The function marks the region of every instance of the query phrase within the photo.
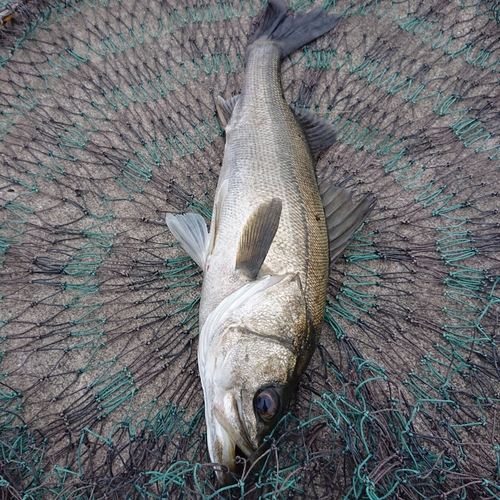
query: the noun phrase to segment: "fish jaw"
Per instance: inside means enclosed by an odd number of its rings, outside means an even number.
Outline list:
[[[231,438],[229,434],[219,421],[215,412],[207,411],[206,407],[207,435],[207,441],[209,452],[212,462],[223,465],[224,467],[215,469],[219,482],[224,485],[230,484],[235,482],[231,473],[235,473],[236,469],[236,464],[235,460],[236,454],[236,444]]]
[[[241,413],[241,398],[230,392],[226,392],[222,397],[216,398],[213,405],[206,406],[207,436],[207,441],[210,455],[213,462],[223,465],[225,467],[216,469],[216,472],[219,482],[224,485],[234,483],[234,473],[236,473],[236,465],[237,447],[246,457],[250,457],[254,452],[256,448],[248,439]]]
[[[277,276],[268,276],[243,286],[228,296],[211,312],[202,326],[198,348],[198,360],[200,376],[204,393],[208,451],[212,462],[224,465],[223,469],[216,469],[216,474],[221,484],[230,484],[234,482],[231,472],[236,472],[236,446],[249,457],[255,447],[249,442],[242,419],[242,408],[241,395],[236,394],[232,391],[226,389],[223,378],[217,376],[224,370],[224,363],[227,350],[222,346],[231,344],[230,336],[224,326],[235,312],[254,298],[281,281],[287,277]]]
[[[266,277],[243,287],[228,297],[209,316],[203,326],[200,335],[198,359],[202,384],[204,393],[208,448],[212,462],[225,466],[217,470],[219,481],[223,484],[234,482],[231,472],[235,472],[237,449],[253,463],[265,436],[269,434],[278,422],[295,387],[303,365],[302,359],[308,358],[311,350],[307,338],[314,339],[314,333],[308,317],[307,308],[298,274],[275,277]],[[271,417],[261,418],[256,406],[257,396],[270,387],[276,396],[276,411]]]
[[[258,443],[250,441],[243,418],[243,408],[241,395],[226,386],[220,379],[214,383],[202,382],[205,401],[205,416],[207,428],[207,443],[211,461],[224,466],[215,470],[220,484],[227,485],[235,482],[237,448],[247,457],[251,456],[258,447]],[[219,369],[224,370],[224,367],[219,365]]]

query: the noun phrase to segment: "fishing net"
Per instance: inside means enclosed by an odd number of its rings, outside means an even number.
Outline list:
[[[220,490],[208,455],[202,393],[196,358],[201,272],[177,244],[163,222],[167,213],[197,212],[209,219],[224,146],[223,132],[215,113],[214,97],[238,94],[243,77],[245,43],[263,6],[259,0],[147,1],[126,0],[0,1],[0,138],[0,499],[321,498],[380,499],[500,499],[500,396],[499,309],[500,301],[499,142],[500,5],[493,1],[330,1],[314,4],[344,17],[334,31],[288,57],[282,65],[286,100],[312,109],[338,125],[338,142],[319,159],[318,176],[351,189],[356,199],[370,191],[377,196],[376,209],[331,272],[325,326],[320,345],[287,411],[272,436],[260,468],[241,463],[242,481]],[[296,12],[308,11],[315,2],[298,0],[289,6]]]

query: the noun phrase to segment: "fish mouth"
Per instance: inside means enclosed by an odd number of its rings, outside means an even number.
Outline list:
[[[233,484],[235,481],[235,475],[241,475],[242,469],[237,457],[248,459],[255,453],[255,448],[251,443],[244,424],[241,413],[241,405],[238,404],[239,399],[232,394],[226,394],[221,405],[217,403],[214,407],[215,439],[213,445],[212,455],[215,461],[226,467],[216,471],[220,482],[224,485]]]

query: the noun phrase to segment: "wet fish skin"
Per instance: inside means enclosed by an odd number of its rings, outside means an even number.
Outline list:
[[[204,387],[208,446],[213,462],[225,464],[230,470],[235,471],[234,459],[236,446],[249,458],[261,445],[263,439],[275,426],[295,388],[299,376],[297,360],[302,353],[303,345],[299,337],[310,332],[310,323],[299,277],[295,275],[269,276],[262,279],[263,289],[252,295],[252,284],[247,285],[250,295],[245,298],[244,302],[214,328],[207,331],[200,341],[199,354],[200,372]],[[267,420],[258,417],[255,410],[255,398],[259,391],[270,386],[279,394],[278,407],[274,418]],[[224,485],[232,481],[231,476],[220,470],[217,474]],[[266,286],[265,280],[275,281]],[[272,315],[269,307],[272,303]]]
[[[333,125],[305,112],[294,113],[284,98],[281,82],[281,61],[285,55],[333,28],[339,19],[319,9],[297,17],[287,16],[284,0],[270,0],[262,21],[246,51],[246,68],[241,94],[230,101],[219,100],[218,109],[226,134],[224,158],[216,192],[210,235],[201,216],[167,216],[167,223],[176,237],[204,271],[200,308],[198,363],[204,393],[208,448],[212,461],[224,465],[231,471],[235,470],[234,459],[237,447],[252,461],[264,438],[274,428],[314,351],[322,328],[330,263],[329,252],[329,237],[342,243],[332,249],[335,256],[343,248],[371,208],[365,200],[356,207],[339,187],[327,192],[329,202],[340,193],[341,203],[332,206],[327,221],[314,170],[315,155],[334,141]],[[231,482],[233,477],[223,469],[218,469],[218,477],[223,484]],[[331,223],[340,220],[336,232]]]
[[[247,50],[247,64],[243,87],[226,128],[226,144],[218,190],[227,181],[227,193],[223,198],[213,250],[207,260],[200,306],[200,325],[205,325],[207,318],[223,300],[250,281],[246,276],[235,272],[237,256],[243,231],[250,216],[264,203],[274,198],[282,201],[280,223],[257,279],[263,276],[284,276],[288,279],[255,296],[218,327],[208,348],[199,350],[199,359],[215,361],[212,365],[200,362],[200,373],[205,393],[208,444],[212,460],[233,467],[235,445],[248,456],[256,450],[275,425],[315,349],[323,320],[329,269],[328,238],[324,212],[314,172],[314,163],[306,137],[283,95],[280,70],[283,51],[279,44],[265,39],[255,41]],[[279,408],[274,419],[261,419],[255,409],[255,397],[264,387],[273,387],[279,395]],[[218,474],[223,483],[230,482],[230,477],[222,472]],[[209,335],[207,329],[202,329],[201,337]]]
[[[282,201],[280,225],[264,262],[260,275],[298,273],[306,295],[310,313],[316,330],[320,330],[324,311],[325,291],[329,271],[328,240],[324,212],[314,171],[314,164],[305,135],[284,98],[280,79],[281,51],[278,44],[266,41],[254,43],[247,51],[247,67],[242,91],[226,129],[226,145],[218,189],[227,181],[228,189],[221,212],[214,249],[207,263],[209,269],[205,271],[200,309],[200,324],[203,325],[208,314],[228,295],[248,281],[245,277],[235,273],[236,258],[242,232],[248,219],[261,204],[277,197]]]

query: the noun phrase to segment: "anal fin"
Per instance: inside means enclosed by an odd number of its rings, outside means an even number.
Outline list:
[[[274,198],[268,202],[261,204],[248,219],[241,236],[236,261],[235,269],[253,281],[256,277],[265,259],[278,228],[282,209],[282,202],[279,198]]]
[[[320,193],[323,203],[325,214],[329,240],[330,263],[333,263],[341,254],[348,245],[359,227],[365,221],[375,204],[376,198],[367,195],[357,204],[353,203],[351,199],[351,193],[343,188],[328,185],[325,183],[320,183]]]

